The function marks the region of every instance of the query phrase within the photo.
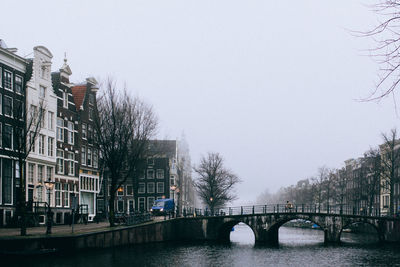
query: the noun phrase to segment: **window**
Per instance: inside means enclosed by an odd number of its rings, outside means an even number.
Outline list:
[[[54,138],[50,137],[48,137],[48,156],[53,157],[54,145]]]
[[[164,182],[157,182],[157,193],[164,193]]]
[[[44,166],[42,165],[38,165],[38,177],[37,175],[38,179],[38,183],[42,183],[44,180]]]
[[[74,124],[72,122],[68,122],[68,143],[70,144],[74,144]]]
[[[59,207],[60,205],[61,207],[61,185],[60,183],[56,183],[55,186],[55,205]]]
[[[5,124],[4,123],[3,135],[2,144],[3,142],[3,147],[7,149],[12,149],[12,143],[13,129],[11,125]]]
[[[157,179],[163,179],[164,177],[164,170],[162,169],[157,169],[156,175]]]
[[[87,130],[86,125],[84,122],[82,125],[82,139],[86,139],[87,137]]]
[[[44,153],[44,148],[45,136],[41,134],[39,136],[39,154],[43,155]]]
[[[63,193],[64,207],[69,207],[69,184],[64,184],[62,185],[63,189]]]
[[[2,96],[0,93],[0,111],[2,115],[3,113],[3,108],[2,101],[3,103],[2,99]],[[0,89],[1,87],[1,80],[0,82]],[[0,73],[0,78],[1,76],[1,71]]]
[[[131,185],[127,185],[126,188],[126,195],[129,196],[133,196],[133,186]]]
[[[93,108],[90,107],[89,110],[89,120],[93,120]]]
[[[12,98],[7,96],[4,96],[3,107],[4,109],[3,114],[7,116],[12,116]]]
[[[94,105],[94,95],[93,94],[89,94],[89,103],[90,105]]]
[[[118,188],[117,191],[117,195],[119,196],[123,196],[124,194],[124,186],[122,186]]]
[[[86,165],[86,148],[87,147],[83,146],[81,148],[81,163],[82,165]]]
[[[29,140],[31,147],[31,151],[34,152],[35,152],[35,145],[36,141],[34,137],[35,137],[35,136],[34,132],[30,132]]]
[[[60,118],[57,118],[57,140],[60,141],[64,141],[63,129],[64,125],[64,120]]]
[[[50,111],[48,111],[48,129],[50,130],[54,130],[54,113]]]
[[[138,200],[138,207],[139,211],[144,211],[145,209],[145,198],[143,197],[139,197]]]
[[[74,164],[75,166],[74,157],[74,153],[69,152],[68,155],[68,161],[69,159],[68,166],[68,174],[70,175],[74,175],[75,173]]]
[[[92,149],[88,147],[87,152],[87,165],[90,166],[92,165]]]
[[[174,185],[175,183],[175,181],[174,176],[171,176],[170,179],[170,185]]]
[[[34,164],[29,163],[28,166],[28,183],[33,184],[34,182]]]
[[[2,69],[0,66],[0,88],[2,88]]]
[[[3,192],[3,198],[4,204],[12,204],[12,189],[13,185],[12,178],[12,161],[8,159],[3,159],[3,182],[2,186]]]
[[[99,150],[95,149],[93,151],[93,166],[94,168],[98,168],[98,151]]]
[[[63,106],[64,108],[68,108],[68,103],[69,105],[68,100],[68,94],[65,92],[63,92]]]
[[[147,164],[150,165],[154,165],[154,158],[148,158],[147,160]]]
[[[15,83],[14,88],[15,86],[15,92],[21,94],[23,93],[23,80],[21,76],[15,75]]]
[[[117,210],[119,213],[123,213],[124,211],[124,201],[122,200],[118,200],[117,205]]]
[[[46,113],[44,109],[40,108],[40,114],[39,112],[40,116],[40,124],[41,128],[44,128],[45,126],[45,117]]]
[[[48,181],[52,181],[53,179],[53,167],[51,167],[47,166],[46,169],[46,176],[48,177],[46,177]]]
[[[62,174],[64,173],[64,154],[63,150],[57,150],[57,173]]]
[[[145,170],[142,170],[138,171],[139,180],[140,179],[145,179]]]
[[[45,98],[46,94],[46,88],[44,86],[40,86],[39,91],[39,97],[41,98]]]
[[[12,91],[12,73],[10,72],[5,70],[4,73],[4,88]]]
[[[37,200],[40,202],[44,201],[43,200],[43,191],[42,193],[43,187],[41,186],[39,187],[37,187]]]
[[[154,193],[155,187],[154,189],[155,185],[154,182],[149,182],[151,183],[147,183],[147,193]]]
[[[149,197],[147,198],[148,202],[148,209],[149,209],[153,206],[155,199],[154,197]]]
[[[154,170],[152,169],[148,169],[147,172],[147,178],[150,179],[154,179]]]
[[[18,119],[23,120],[24,118],[24,106],[22,101],[18,100],[15,99],[14,102],[14,115],[16,119]]]
[[[145,193],[145,183],[139,183],[138,189],[138,193],[142,193],[141,194]]]
[[[92,138],[93,140],[93,134],[92,125],[89,124],[88,127],[88,135],[87,137],[89,142],[93,142]]]

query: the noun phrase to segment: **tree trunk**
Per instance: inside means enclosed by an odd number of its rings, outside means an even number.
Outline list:
[[[115,194],[114,195],[113,191],[112,189],[110,193],[109,204],[109,219],[110,227],[114,227],[115,225],[115,214],[114,210]]]

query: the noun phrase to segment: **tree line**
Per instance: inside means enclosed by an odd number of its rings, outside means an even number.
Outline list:
[[[400,179],[399,175],[400,163],[400,141],[398,138],[397,129],[392,129],[389,134],[382,134],[383,143],[378,148],[370,148],[361,158],[346,160],[344,166],[340,168],[329,168],[325,166],[319,167],[315,175],[298,181],[297,183],[289,186],[280,188],[276,193],[271,193],[268,189],[258,196],[256,200],[258,204],[281,203],[288,201],[298,204],[315,205],[318,209],[336,206],[350,206],[358,211],[362,211],[366,214],[373,215],[380,207],[387,208],[388,215],[394,215],[397,211],[400,201],[398,196],[400,193],[399,187]]]

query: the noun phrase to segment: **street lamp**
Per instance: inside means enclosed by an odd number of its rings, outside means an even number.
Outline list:
[[[51,210],[50,203],[50,191],[53,189],[55,182],[54,182],[49,179],[50,180],[45,181],[45,185],[47,190],[48,198],[48,203],[47,218],[46,227],[47,225],[46,234],[51,234],[52,220],[53,215]]]
[[[175,185],[171,185],[170,188],[172,191],[172,199],[174,199],[174,193],[177,188],[177,186]]]

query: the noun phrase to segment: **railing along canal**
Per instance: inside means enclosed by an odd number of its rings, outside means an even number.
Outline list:
[[[367,207],[363,208],[345,205],[320,205],[298,204],[292,205],[291,207],[286,204],[271,204],[267,205],[242,206],[236,207],[228,207],[216,210],[215,212],[211,212],[211,210],[207,209],[194,209],[194,216],[219,216],[242,215],[262,214],[281,213],[318,213],[322,214],[343,215],[368,216],[381,216],[380,210],[377,206],[371,209]]]

